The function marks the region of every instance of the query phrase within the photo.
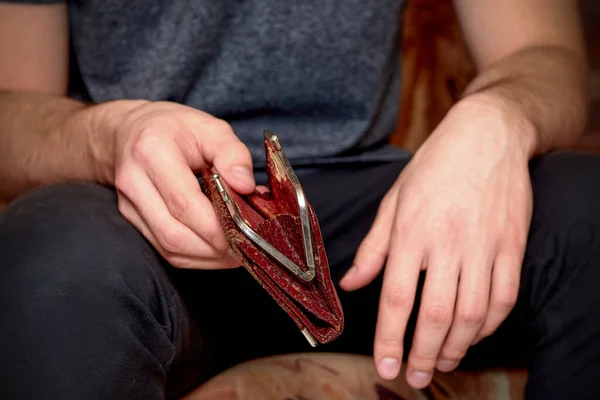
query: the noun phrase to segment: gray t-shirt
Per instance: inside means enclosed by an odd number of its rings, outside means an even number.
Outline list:
[[[240,139],[248,145],[258,166],[264,164],[263,129],[272,130],[279,136],[286,153],[295,165],[359,161],[382,161],[404,159],[408,153],[386,145],[388,137],[395,127],[400,95],[400,23],[404,0],[69,0],[72,50],[71,96],[97,102],[117,99],[169,100],[189,105],[228,121]],[[52,2],[52,0],[33,0],[33,2]]]

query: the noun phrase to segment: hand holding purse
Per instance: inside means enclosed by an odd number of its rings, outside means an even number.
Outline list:
[[[264,193],[256,191],[251,195],[243,196],[234,192],[214,168],[203,168],[201,173],[206,193],[212,202],[230,245],[241,261],[246,270],[250,273],[293,320],[312,346],[332,341],[342,333],[344,324],[343,311],[330,275],[328,263],[317,218],[306,198],[299,182],[286,157],[276,135],[266,130],[264,139],[267,162],[266,170],[270,188]]]

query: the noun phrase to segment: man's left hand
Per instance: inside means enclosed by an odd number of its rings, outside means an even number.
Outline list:
[[[403,340],[415,298],[420,270],[427,270],[412,347],[410,351],[406,373],[408,382],[417,389],[429,385],[434,368],[448,372],[456,367],[472,344],[493,333],[513,308],[517,298],[522,264],[532,211],[532,193],[528,164],[534,138],[532,126],[500,99],[481,93],[466,98],[457,104],[417,152],[382,201],[374,224],[358,250],[354,266],[340,283],[345,290],[357,289],[371,282],[385,266],[373,356],[380,376],[391,380],[397,376],[403,355]]]

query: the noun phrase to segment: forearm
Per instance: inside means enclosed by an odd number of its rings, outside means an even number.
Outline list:
[[[78,180],[106,183],[109,179],[108,172],[112,161],[111,140],[108,129],[104,129],[101,115],[102,107],[85,105],[77,101],[62,97],[33,93],[0,91],[0,203],[6,203],[27,190],[49,183]]]
[[[530,156],[540,155],[550,150],[567,147],[575,143],[584,129],[588,110],[586,85],[587,73],[585,60],[563,48],[562,47],[530,47],[505,58],[481,73],[472,81],[465,92],[465,96],[489,97],[493,101],[499,101],[515,113],[527,120],[532,129],[524,131],[524,135],[532,134],[531,140],[525,140]]]

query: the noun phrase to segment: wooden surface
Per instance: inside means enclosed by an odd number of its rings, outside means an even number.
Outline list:
[[[311,354],[292,354],[256,360],[241,364],[226,371],[190,393],[181,400],[348,400],[440,400],[459,399],[496,400],[520,400],[524,398],[525,374],[522,370],[491,370],[476,372],[435,373],[431,384],[423,390],[415,390],[408,385],[403,374],[393,381],[385,381],[378,377],[371,357],[343,354],[313,353]]]

